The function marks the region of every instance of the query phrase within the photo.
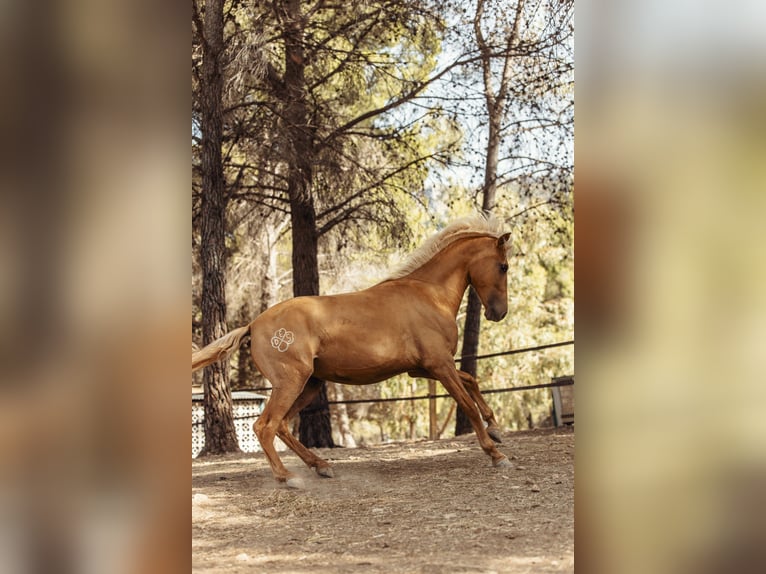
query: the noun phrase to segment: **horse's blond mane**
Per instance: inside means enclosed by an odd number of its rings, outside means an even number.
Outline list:
[[[453,243],[469,235],[484,234],[497,238],[503,234],[503,221],[491,213],[486,214],[478,213],[474,215],[460,218],[448,225],[442,230],[428,239],[418,248],[410,254],[400,267],[387,277],[387,280],[397,279],[406,276],[421,267],[438,253]]]

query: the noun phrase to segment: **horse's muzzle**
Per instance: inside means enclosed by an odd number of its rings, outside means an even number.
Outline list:
[[[485,311],[485,318],[491,321],[495,322],[499,322],[505,317],[507,313],[507,309],[501,311],[495,310],[489,307],[487,307]]]

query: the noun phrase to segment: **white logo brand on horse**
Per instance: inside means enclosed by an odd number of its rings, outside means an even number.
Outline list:
[[[283,328],[279,328],[274,334],[271,340],[271,345],[276,349],[281,352],[285,352],[288,348],[294,341],[294,334],[290,331]]]

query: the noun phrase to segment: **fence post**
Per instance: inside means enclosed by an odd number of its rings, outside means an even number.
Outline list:
[[[429,407],[429,440],[435,440],[437,435],[436,406],[436,381],[430,378],[428,381]]]

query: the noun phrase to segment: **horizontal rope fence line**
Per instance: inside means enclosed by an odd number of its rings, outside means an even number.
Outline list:
[[[466,355],[456,358],[454,362],[459,362],[467,358],[474,358],[478,360],[482,359],[523,353],[570,345],[574,345],[574,340],[548,344],[506,351],[482,355]]]
[[[445,394],[423,395],[404,397],[379,398],[363,399],[354,399],[339,401],[328,401],[328,404],[347,404],[389,402],[411,401],[438,398],[448,398],[452,396],[446,393]],[[483,394],[499,393],[529,390],[544,388],[559,387],[574,385],[572,378],[557,382],[519,387],[511,387],[499,389],[491,389],[480,391]],[[257,418],[257,414],[244,417],[233,417],[233,420],[247,420]],[[192,423],[193,426],[204,424],[201,422]]]
[[[355,399],[339,401],[328,401],[328,404],[350,404],[372,402],[386,402],[409,401],[437,398],[447,398],[452,396],[447,393],[442,394],[424,395],[405,397],[380,398],[376,399]],[[559,382],[525,386],[523,387],[511,387],[499,389],[491,389],[480,391],[483,394],[498,393],[528,390],[543,388],[557,387],[573,385],[575,383],[571,380]]]

